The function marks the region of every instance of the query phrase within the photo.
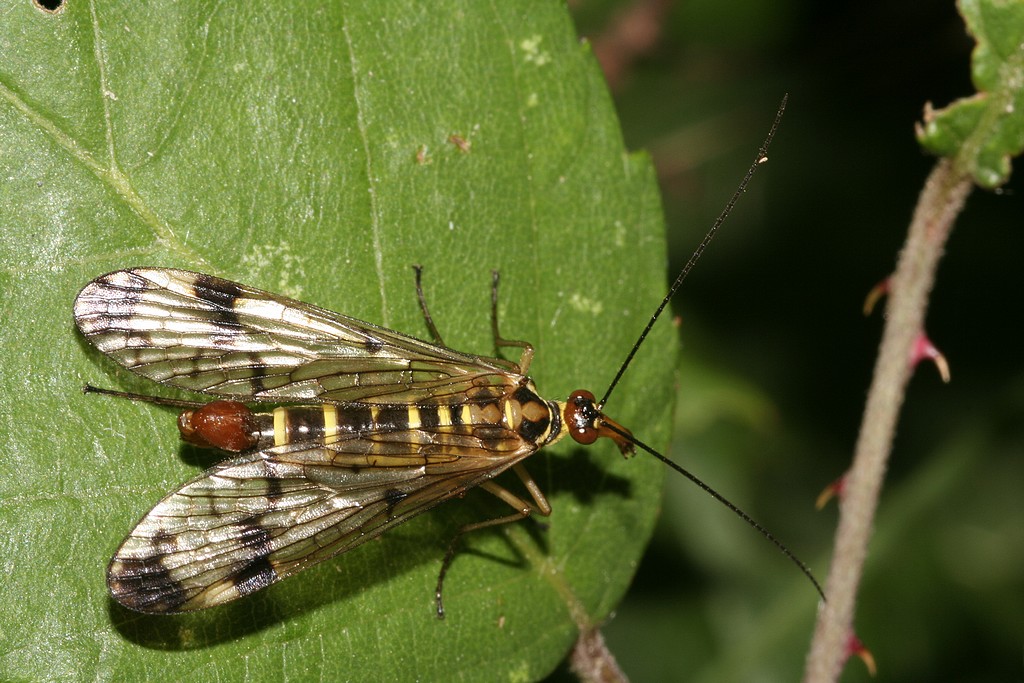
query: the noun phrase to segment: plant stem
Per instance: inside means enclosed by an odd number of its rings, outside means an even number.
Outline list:
[[[846,476],[831,566],[826,587],[827,601],[821,607],[807,659],[804,682],[815,683],[837,680],[848,657],[857,591],[861,579],[879,496],[907,383],[913,371],[912,350],[923,330],[929,295],[933,286],[936,269],[954,222],[973,186],[969,177],[958,172],[949,159],[939,161],[926,182],[914,214],[905,245],[890,283],[885,326],[852,465]]]
[[[595,628],[581,632],[570,658],[571,669],[583,683],[629,683],[628,679],[623,671],[619,667],[613,655],[606,645],[600,630]]]

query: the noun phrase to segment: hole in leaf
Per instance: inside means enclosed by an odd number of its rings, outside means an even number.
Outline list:
[[[63,9],[65,4],[64,0],[33,0],[33,4],[39,9],[45,12],[53,14],[61,12]]]

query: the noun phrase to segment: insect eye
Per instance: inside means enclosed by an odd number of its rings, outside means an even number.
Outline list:
[[[572,438],[580,444],[587,445],[594,443],[600,435],[594,425],[594,421],[601,415],[595,406],[595,397],[590,391],[578,390],[571,394],[564,410],[564,419]]]

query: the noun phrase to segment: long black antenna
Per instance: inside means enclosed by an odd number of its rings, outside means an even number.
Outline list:
[[[794,553],[763,526],[741,509],[693,474],[637,439],[630,433],[618,427],[614,424],[604,421],[602,427],[609,429],[644,451],[653,456],[687,478],[696,485],[730,510],[765,537],[769,541],[797,566],[810,581],[824,602],[826,597],[821,586],[804,562],[799,559]]]
[[[638,338],[597,406],[600,412],[657,320],[730,213],[741,196],[745,191],[758,167],[767,161],[767,151],[780,124],[788,99],[788,94],[781,100],[771,127],[754,160],[737,188],[677,277]],[[812,584],[822,600],[826,600],[823,589],[804,562],[762,525],[695,475],[653,449],[613,423],[606,420],[601,425],[642,450],[653,456],[688,479],[738,516],[762,535],[796,565]]]
[[[781,100],[772,125],[754,160],[736,190],[703,239],[677,277],[664,298],[641,333],[597,406],[601,410],[659,317],[715,235],[718,229],[724,222],[747,187],[758,167],[767,161],[767,151],[780,124],[788,99],[788,92]]]

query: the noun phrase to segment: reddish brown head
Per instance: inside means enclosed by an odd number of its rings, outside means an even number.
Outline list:
[[[587,445],[594,443],[599,437],[606,437],[615,441],[623,455],[631,455],[634,451],[633,443],[629,439],[630,431],[606,417],[601,411],[593,394],[585,390],[577,390],[572,393],[566,403],[563,416],[565,424],[571,437],[580,444]]]

